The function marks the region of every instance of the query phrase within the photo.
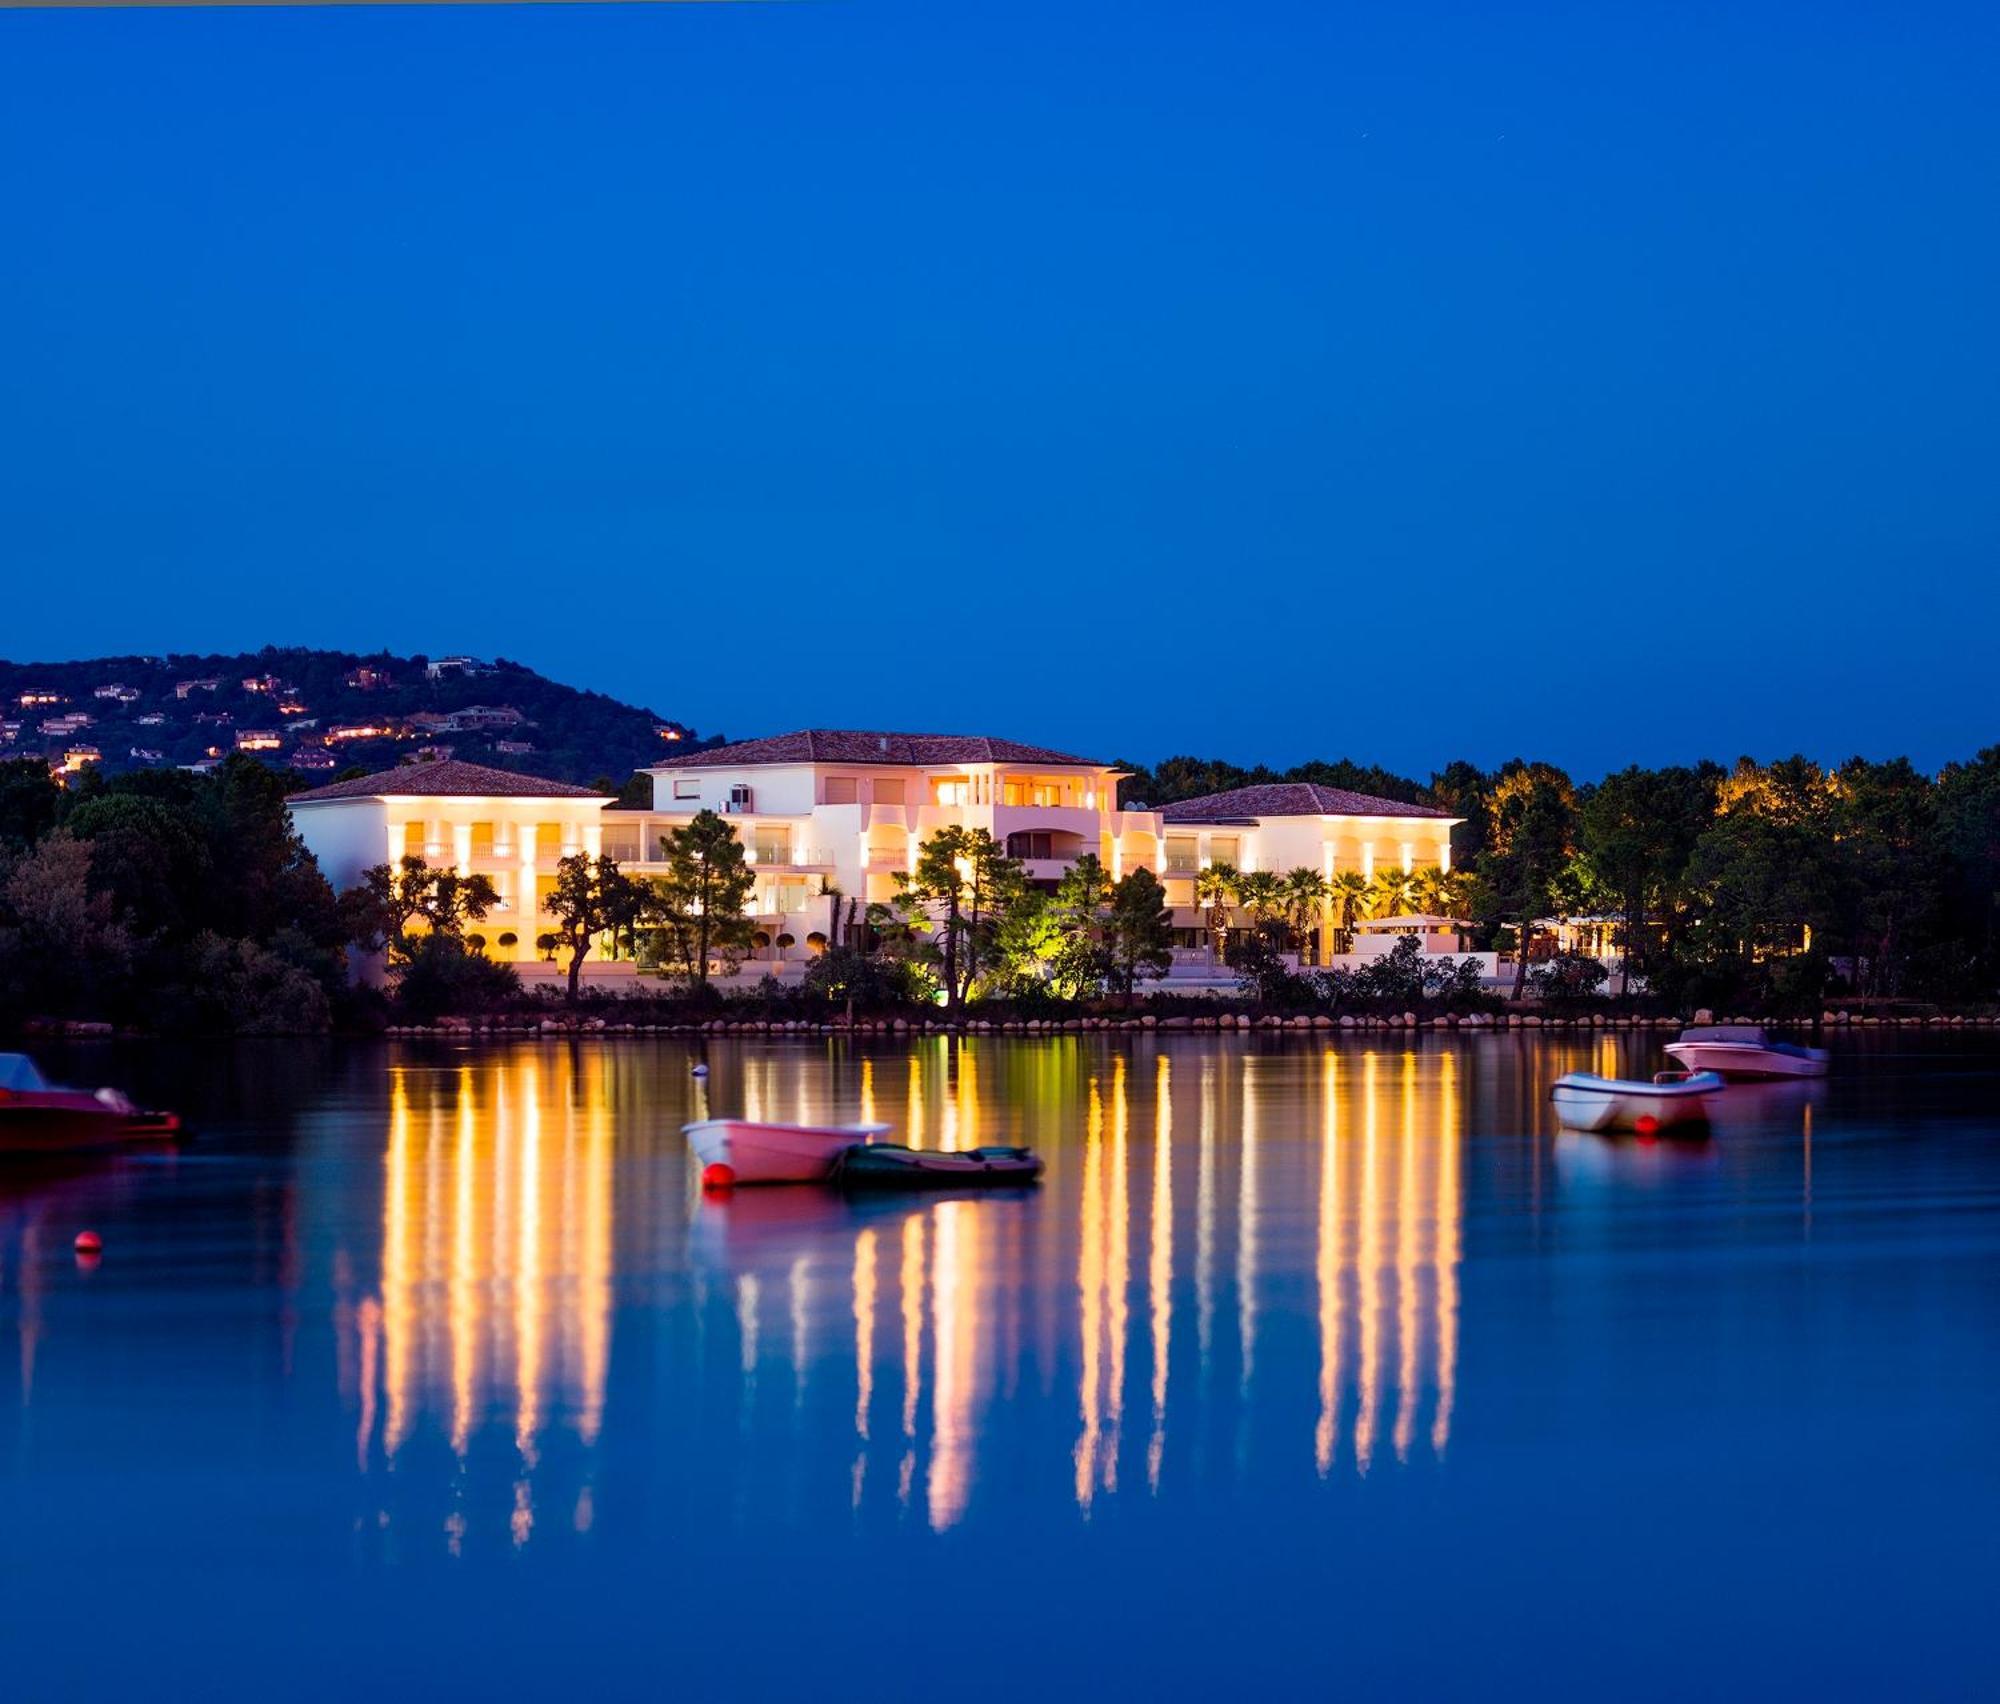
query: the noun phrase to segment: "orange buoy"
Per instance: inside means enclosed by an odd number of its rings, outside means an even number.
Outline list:
[[[74,1241],[74,1248],[78,1254],[96,1254],[101,1252],[103,1245],[101,1236],[94,1231],[85,1230],[78,1233]]]
[[[705,1166],[701,1175],[702,1186],[706,1189],[718,1190],[732,1188],[736,1181],[736,1173],[730,1165],[720,1162],[712,1162]]]

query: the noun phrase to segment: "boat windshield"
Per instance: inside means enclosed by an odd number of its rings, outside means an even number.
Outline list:
[[[0,1090],[16,1093],[31,1093],[44,1091],[50,1086],[29,1056],[17,1053],[0,1053]]]
[[[1687,1041],[1736,1043],[1762,1046],[1766,1041],[1766,1033],[1761,1026],[1735,1025],[1691,1026],[1683,1031],[1680,1040]]]

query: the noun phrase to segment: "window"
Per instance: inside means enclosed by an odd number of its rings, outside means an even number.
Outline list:
[[[1170,838],[1166,841],[1166,867],[1169,872],[1190,873],[1198,869],[1197,841],[1192,838]]]
[[[753,841],[753,861],[760,865],[788,864],[790,860],[790,842],[788,832],[757,831]]]
[[[494,854],[495,831],[492,822],[475,822],[471,827],[471,855],[475,858],[490,859]]]
[[[636,827],[606,827],[602,836],[601,849],[602,855],[619,862],[635,861],[641,857],[641,835]]]
[[[1021,783],[1016,778],[1003,781],[1002,792],[1002,804],[1016,807],[1022,803],[1023,791]]]
[[[698,800],[701,795],[700,781],[695,778],[674,778],[672,792],[673,798],[679,800]]]
[[[906,784],[902,778],[877,778],[873,784],[873,799],[875,803],[884,804],[903,805],[906,801]]]
[[[1213,836],[1210,841],[1210,862],[1215,863],[1225,863],[1240,868],[1240,838],[1233,836]]]
[[[426,832],[425,824],[420,821],[409,821],[403,827],[403,855],[421,858],[425,855]]]
[[[971,802],[971,790],[969,781],[963,778],[950,779],[938,779],[933,785],[934,802],[940,806],[965,806]]]
[[[853,804],[857,802],[857,779],[851,776],[830,776],[825,779],[823,802],[830,805]]]
[[[1057,856],[1053,843],[1054,837],[1050,832],[1030,831],[1012,833],[1007,837],[1006,850],[1010,857],[1033,860],[1047,860]]]

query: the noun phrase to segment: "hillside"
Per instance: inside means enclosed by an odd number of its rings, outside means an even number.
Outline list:
[[[651,710],[559,684],[510,661],[269,647],[254,653],[105,658],[57,663],[0,663],[0,758],[41,757],[74,770],[95,765],[107,772],[208,763],[239,749],[318,781],[351,767],[385,768],[414,755],[448,753],[464,760],[585,784],[605,775],[618,782],[662,753],[716,743]]]

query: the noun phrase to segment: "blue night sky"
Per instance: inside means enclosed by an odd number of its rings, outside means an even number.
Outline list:
[[[17,659],[298,643],[506,655],[738,737],[806,724],[986,730],[1142,760],[1186,749],[1248,761],[1346,755],[1411,771],[1530,753],[1591,773],[1635,759],[1907,752],[1929,766],[2000,738],[1992,707],[2000,354],[1998,14],[1991,6],[1250,4],[832,1],[769,5],[0,13],[0,309],[7,349],[0,427],[0,654]]]

